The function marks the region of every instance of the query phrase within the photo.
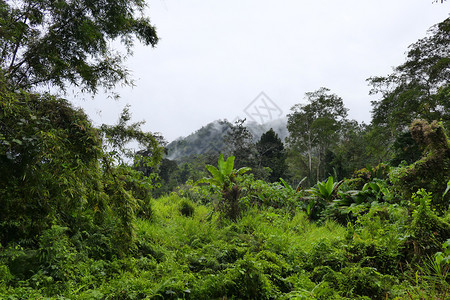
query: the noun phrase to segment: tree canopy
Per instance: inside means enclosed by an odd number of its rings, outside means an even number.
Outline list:
[[[240,119],[236,121],[234,125],[230,125],[230,128],[224,138],[224,143],[228,146],[230,154],[236,157],[235,162],[236,167],[240,168],[246,166],[253,166],[254,157],[255,151],[253,141],[253,136],[246,126],[244,124],[247,119]]]
[[[374,125],[385,127],[394,132],[406,132],[413,119],[424,119],[430,122],[434,120],[443,121],[446,128],[450,127],[450,103],[449,99],[450,91],[450,18],[432,27],[429,31],[430,35],[410,45],[406,60],[403,64],[395,68],[392,74],[385,76],[368,78],[369,83],[372,87],[371,94],[381,94],[381,99],[373,102],[373,121]]]
[[[317,91],[306,93],[306,98],[309,104],[298,104],[291,108],[292,113],[288,115],[288,123],[287,125],[290,135],[287,140],[290,147],[295,152],[300,154],[297,157],[298,161],[302,161],[302,167],[308,170],[306,175],[312,183],[314,178],[318,180],[323,175],[323,171],[325,155],[326,150],[339,139],[339,132],[342,125],[346,118],[348,109],[344,106],[342,98],[328,92],[331,90],[322,87]],[[314,168],[317,174],[314,175]]]
[[[287,167],[285,162],[286,154],[283,143],[281,140],[272,128],[271,128],[262,135],[260,139],[256,144],[256,148],[258,152],[258,157],[260,162],[260,166],[265,167],[269,167],[272,171],[268,178],[269,182],[273,182],[277,181],[281,178],[285,177]]]
[[[75,109],[65,100],[46,93],[37,93],[37,88],[43,85],[58,87],[64,91],[70,84],[79,86],[82,90],[95,93],[99,87],[111,89],[118,83],[130,83],[127,70],[122,64],[122,55],[112,50],[113,44],[122,43],[127,54],[131,54],[131,49],[136,38],[145,44],[155,46],[158,40],[155,29],[142,14],[145,7],[145,0],[102,0],[98,1],[84,0],[38,0],[6,1],[0,0],[0,205],[0,245],[24,242],[36,246],[42,233],[53,226],[69,228],[72,235],[81,232],[95,234],[104,228],[110,230],[106,235],[117,243],[115,248],[104,245],[98,255],[122,254],[133,248],[134,234],[133,221],[140,210],[149,210],[145,204],[156,176],[152,173],[147,176],[131,168],[123,158],[134,158],[134,152],[127,148],[127,142],[138,143],[143,153],[135,158],[137,163],[154,168],[161,160],[162,150],[155,134],[141,132],[142,122],[127,124],[131,117],[126,107],[116,126],[104,126],[100,129],[95,128],[82,110]]]
[[[128,71],[122,64],[124,55],[114,50],[112,45],[119,43],[125,47],[126,52],[130,55],[135,38],[146,45],[155,46],[158,40],[155,28],[143,14],[146,5],[144,0],[103,0],[99,1],[83,0],[33,0],[11,1],[0,0],[0,65],[9,84],[16,88],[30,90],[37,86],[47,85],[59,87],[64,90],[68,84],[79,86],[82,90],[95,93],[101,87],[110,90],[118,83],[130,83]]]

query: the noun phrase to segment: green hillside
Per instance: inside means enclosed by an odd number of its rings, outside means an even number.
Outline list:
[[[186,137],[181,137],[171,142],[166,146],[168,159],[175,160],[179,162],[183,161],[187,158],[197,155],[208,154],[214,154],[223,153],[229,151],[228,146],[224,139],[229,132],[233,124],[225,120],[217,120],[206,125]],[[246,122],[245,125],[252,135],[253,142],[257,142],[263,134],[272,128],[283,141],[288,136],[287,127],[287,119],[278,119],[262,124],[254,122]]]

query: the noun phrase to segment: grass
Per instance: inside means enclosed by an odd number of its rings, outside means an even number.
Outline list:
[[[210,215],[211,207],[195,203],[173,194],[151,201],[152,213],[150,219],[137,219],[134,224],[136,231],[136,247],[129,256],[103,260],[84,257],[64,239],[65,250],[58,250],[62,258],[82,257],[67,266],[56,264],[68,280],[59,282],[44,272],[12,286],[0,282],[0,297],[13,295],[10,299],[42,298],[53,299],[275,299],[385,299],[388,291],[390,299],[408,299],[408,293],[414,290],[398,270],[399,233],[405,225],[406,215],[403,209],[395,207],[377,207],[362,217],[352,226],[345,227],[332,221],[317,223],[309,221],[305,213],[299,210],[294,212],[281,209],[252,207],[242,213],[242,217],[235,222],[218,218],[217,214]],[[7,275],[8,269],[6,265],[0,265],[0,271]],[[56,244],[63,240],[54,238]]]
[[[313,250],[316,244],[324,243],[328,245],[344,239],[347,229],[331,221],[320,226],[309,222],[304,212],[286,213],[280,210],[251,208],[243,213],[243,217],[236,222],[220,220],[216,216],[207,221],[211,209],[207,206],[192,204],[195,212],[190,216],[184,216],[180,211],[180,207],[185,200],[175,195],[171,195],[154,200],[152,204],[152,220],[137,220],[136,224],[139,248],[152,259],[153,269],[140,274],[137,281],[150,281],[154,283],[151,287],[139,287],[154,295],[169,293],[180,296],[179,292],[200,295],[218,296],[222,288],[224,295],[238,283],[234,279],[237,267],[254,268],[254,272],[261,275],[259,283],[276,290],[269,277],[263,275],[268,264],[267,260],[275,260],[292,271],[287,262],[294,263],[304,260],[305,254]],[[300,275],[289,277],[295,282],[305,279]],[[127,273],[127,283],[136,285],[130,281],[133,276]],[[271,269],[269,273],[278,273]]]

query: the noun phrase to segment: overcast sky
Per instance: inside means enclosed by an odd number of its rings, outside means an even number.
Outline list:
[[[288,114],[292,106],[298,103],[305,103],[304,94],[325,87],[342,98],[349,111],[349,117],[358,121],[370,122],[370,101],[375,99],[368,95],[370,89],[366,81],[367,77],[386,75],[404,61],[408,46],[425,36],[429,27],[449,17],[450,3],[439,4],[429,0],[300,0],[293,1],[245,0],[212,1],[201,0],[150,0],[147,14],[157,29],[160,40],[156,48],[135,46],[134,56],[128,59],[126,64],[132,73],[136,86],[115,89],[122,98],[118,101],[110,100],[102,93],[93,98],[68,96],[76,105],[83,107],[95,124],[114,124],[125,105],[130,103],[134,121],[146,120],[145,131],[160,132],[169,142],[180,136],[185,136],[214,120],[223,119],[249,118],[246,112],[260,108],[263,101],[274,110],[270,118]],[[262,91],[266,96],[253,101]]]

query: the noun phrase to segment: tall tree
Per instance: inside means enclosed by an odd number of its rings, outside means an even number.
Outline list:
[[[387,76],[369,78],[368,82],[372,87],[371,94],[381,94],[381,99],[372,102],[373,110],[373,121],[374,125],[385,127],[389,130],[391,135],[395,136],[399,133],[408,131],[408,127],[414,119],[423,119],[430,122],[434,120],[443,121],[446,128],[450,129],[450,18],[430,28],[428,36],[411,45],[407,54],[406,62],[395,68],[393,73]]]
[[[285,177],[287,166],[285,161],[286,159],[286,154],[283,143],[272,128],[264,133],[256,144],[256,148],[258,152],[259,156],[259,163],[260,167],[269,167],[272,171],[268,179],[269,181],[273,182],[277,181],[281,178]]]
[[[326,150],[328,149],[339,140],[340,136],[339,132],[346,117],[348,109],[344,108],[343,99],[334,94],[329,94],[330,90],[323,87],[316,91],[306,93],[306,98],[309,104],[297,104],[291,108],[292,113],[288,115],[288,122],[287,126],[290,134],[287,141],[291,150],[291,158],[294,154],[293,160],[296,165],[295,160],[303,161],[303,165],[307,167],[307,176],[311,184],[316,180],[320,180],[324,175],[324,163]]]
[[[224,138],[225,144],[227,145],[228,149],[230,155],[235,156],[235,160],[234,163],[237,168],[246,167],[253,167],[255,160],[255,146],[253,142],[253,137],[251,133],[248,129],[244,124],[247,119],[240,119],[235,122],[235,124],[230,126],[230,130],[229,130]]]
[[[415,119],[422,119],[430,122],[434,120],[442,121],[445,130],[450,131],[450,17],[442,22],[433,26],[429,31],[429,35],[410,45],[405,62],[394,69],[392,74],[386,76],[369,78],[368,82],[372,87],[371,94],[379,94],[381,99],[372,102],[372,135],[374,139],[381,141],[385,144],[381,148],[386,149],[387,154],[386,159],[390,159],[391,164],[396,165],[405,160],[411,163],[422,155],[417,143],[411,137],[408,127]]]
[[[326,174],[335,175],[340,179],[353,176],[354,171],[369,166],[379,165],[378,164],[387,160],[387,154],[385,140],[379,140],[375,137],[381,137],[381,135],[375,135],[377,129],[370,125],[360,124],[353,119],[343,122],[340,132],[340,140],[329,149],[327,149],[325,161],[325,170]]]
[[[112,50],[112,42],[122,43],[129,55],[136,38],[145,44],[154,46],[157,41],[156,31],[147,18],[136,14],[144,12],[145,0],[78,0],[28,0],[8,1],[0,0],[0,208],[0,242],[4,245],[14,242],[30,241],[36,243],[40,235],[54,224],[70,228],[71,234],[94,231],[103,226],[112,234],[119,254],[124,254],[132,247],[134,240],[133,220],[140,205],[152,187],[154,176],[146,176],[130,168],[122,158],[132,153],[126,146],[129,142],[137,142],[143,151],[149,155],[140,157],[140,162],[144,162],[150,167],[158,163],[163,153],[154,134],[141,132],[139,123],[128,125],[130,116],[126,108],[116,126],[102,126],[101,130],[95,129],[84,113],[71,107],[67,101],[47,94],[37,94],[32,91],[43,85],[54,86],[65,90],[69,84],[80,86],[82,90],[95,93],[99,87],[110,89],[117,83],[129,83],[128,72],[122,64],[122,56]]]
[[[0,65],[9,84],[16,88],[29,89],[42,85],[50,85],[65,89],[68,83],[79,86],[85,91],[96,92],[99,86],[108,90],[113,88],[117,83],[130,83],[127,69],[122,64],[123,54],[113,51],[112,42],[122,43],[126,51],[130,55],[135,38],[147,45],[155,46],[158,40],[155,28],[150,23],[149,19],[142,14],[146,5],[144,0],[103,0],[99,1],[85,0],[32,0],[10,1],[0,0]]]
[[[162,156],[162,149],[152,134],[142,132],[140,128],[141,123],[127,124],[131,116],[126,108],[115,126],[103,126],[101,130],[94,128],[88,118],[81,110],[75,109],[65,100],[46,94],[34,94],[23,91],[12,91],[0,75],[0,243],[4,246],[11,242],[32,244],[37,246],[38,236],[53,225],[58,225],[70,228],[71,235],[80,232],[94,232],[98,226],[106,228],[118,242],[117,251],[124,254],[132,245],[134,240],[133,220],[137,210],[152,188],[155,176],[150,174],[146,176],[132,169],[121,159],[131,153],[127,145],[129,141],[138,146],[149,155],[141,155],[139,161],[146,164],[149,169],[155,168]]]

